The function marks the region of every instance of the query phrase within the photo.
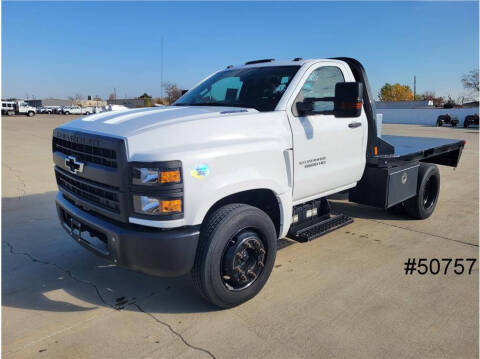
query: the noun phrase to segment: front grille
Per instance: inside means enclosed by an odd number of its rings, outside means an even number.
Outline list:
[[[117,155],[116,151],[111,149],[78,143],[70,141],[57,137],[53,137],[53,152],[57,151],[67,155],[75,156],[75,158],[83,162],[92,163],[101,165],[112,168],[117,168]]]
[[[55,171],[56,177],[57,185],[74,194],[80,198],[87,200],[101,207],[116,213],[120,213],[120,204],[118,192],[113,188],[107,188],[103,186],[88,183],[84,180],[79,180],[70,175],[66,175],[57,170]]]

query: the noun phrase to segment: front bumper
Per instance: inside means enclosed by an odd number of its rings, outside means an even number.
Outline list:
[[[193,265],[200,232],[198,226],[164,230],[148,228],[137,225],[119,224],[106,220],[99,216],[95,216],[77,207],[69,201],[59,192],[56,197],[56,207],[62,226],[70,236],[83,246],[97,254],[112,261],[118,265],[131,269],[149,274],[161,276],[179,276],[189,272]]]

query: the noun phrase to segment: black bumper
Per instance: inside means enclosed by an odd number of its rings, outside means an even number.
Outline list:
[[[85,247],[95,253],[110,260],[116,264],[124,267],[149,274],[161,276],[179,276],[189,272],[193,265],[199,237],[199,226],[165,230],[144,227],[136,225],[118,224],[93,215],[77,207],[58,193],[56,199],[57,210],[62,226],[72,238]]]

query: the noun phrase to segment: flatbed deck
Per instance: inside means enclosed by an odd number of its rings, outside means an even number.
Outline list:
[[[398,164],[399,162],[420,161],[433,158],[433,161],[427,161],[429,162],[452,166],[456,166],[462,150],[465,144],[464,140],[426,137],[414,137],[406,136],[384,135],[381,139],[393,146],[394,150],[393,154],[373,156],[368,159],[368,164],[381,167],[387,167]],[[439,161],[434,161],[436,157]]]

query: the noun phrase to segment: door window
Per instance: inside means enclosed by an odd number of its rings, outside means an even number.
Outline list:
[[[319,114],[324,113],[332,113],[334,108],[333,98],[335,95],[335,84],[341,82],[345,82],[344,77],[340,68],[333,66],[325,66],[317,69],[312,72],[304,84],[297,97],[292,110],[296,117],[298,114],[296,107],[296,103],[302,101],[307,98],[330,98],[332,99],[319,100],[314,102],[314,111]]]

